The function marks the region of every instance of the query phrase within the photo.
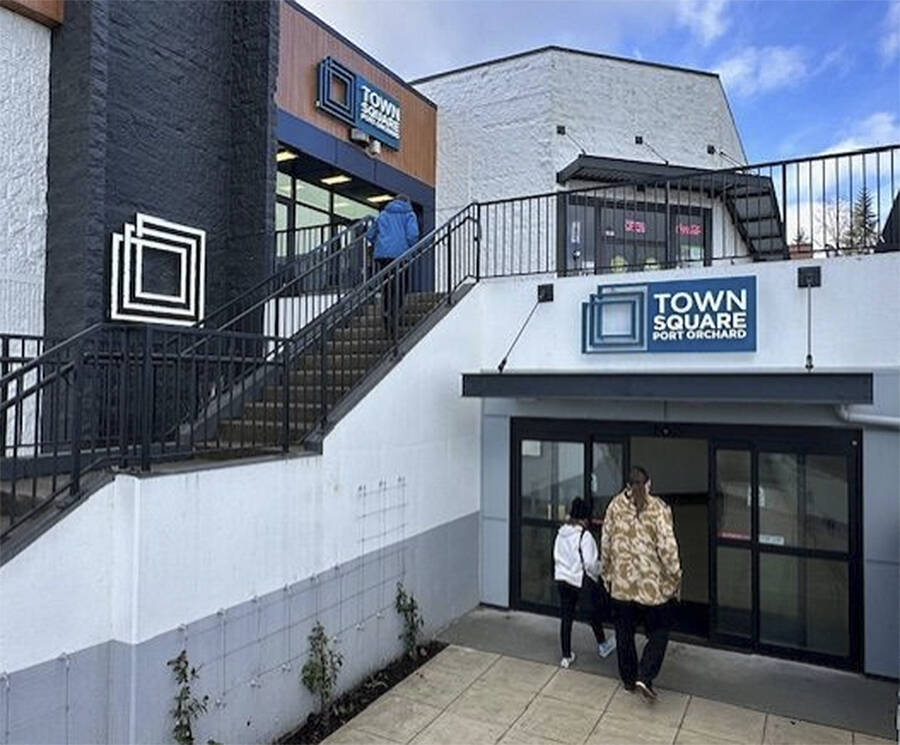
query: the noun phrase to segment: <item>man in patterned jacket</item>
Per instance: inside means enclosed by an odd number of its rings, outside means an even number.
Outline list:
[[[648,699],[656,699],[653,682],[661,667],[667,645],[674,599],[679,595],[682,573],[677,542],[674,533],[671,509],[660,499],[650,494],[651,481],[648,472],[639,466],[630,471],[628,487],[611,500],[607,509],[602,533],[600,567],[601,577],[612,599],[618,650],[619,673],[625,688],[630,691],[638,690]],[[636,624],[643,622],[648,640],[638,663],[634,637]]]

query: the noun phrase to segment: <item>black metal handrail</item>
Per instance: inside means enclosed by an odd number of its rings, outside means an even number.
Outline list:
[[[311,270],[320,269],[324,262],[333,261],[336,267],[331,273],[322,277],[324,287],[330,282],[340,285],[354,279],[339,272],[339,263],[350,264],[352,260],[360,264],[361,273],[357,281],[362,279],[367,268],[362,238],[372,218],[363,218],[341,230],[308,252],[297,255],[282,264],[269,276],[258,282],[236,297],[207,314],[196,326],[210,328],[233,328],[263,305],[283,292],[286,285],[296,286],[299,278]],[[347,251],[354,252],[352,257],[346,255]],[[255,325],[259,319],[253,319]]]

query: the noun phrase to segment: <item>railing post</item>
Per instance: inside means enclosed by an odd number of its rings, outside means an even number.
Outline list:
[[[76,497],[80,489],[81,450],[82,444],[82,419],[81,415],[84,398],[83,351],[83,342],[77,345],[75,352],[75,363],[73,372],[72,399],[73,404],[72,421],[72,443],[71,447],[72,467],[69,493],[71,497]]]
[[[320,334],[320,393],[321,404],[320,421],[324,432],[327,419],[327,404],[326,363],[326,324],[323,322]]]
[[[0,378],[4,378],[12,367],[9,361],[10,350],[9,343],[9,337],[4,336],[0,348]],[[7,416],[5,412],[0,419],[0,458],[6,457],[7,423]],[[9,391],[8,384],[4,384],[0,390],[0,404],[7,400]],[[25,342],[23,338],[22,345],[23,353],[22,355],[23,359],[27,356],[24,354]],[[41,355],[37,353],[36,357]]]
[[[152,337],[152,329],[151,325],[146,325],[144,330],[143,347],[142,374],[141,424],[142,428],[141,441],[140,467],[142,471],[150,471],[153,409],[153,398]]]
[[[452,271],[453,267],[452,258],[452,227],[448,226],[447,243],[447,254],[446,269],[447,273],[446,288],[447,297],[446,298],[447,306],[452,305],[452,291],[453,287],[452,280]]]
[[[475,278],[476,282],[479,282],[481,277],[481,235],[482,213],[482,206],[478,203],[476,203],[476,222],[474,239],[476,256]]]
[[[665,266],[670,269],[673,265],[672,256],[672,237],[673,227],[671,219],[670,182],[668,179],[665,184]]]
[[[283,393],[283,441],[282,446],[283,452],[287,453],[289,449],[290,435],[290,375],[288,362],[290,357],[289,350],[290,342],[285,342],[282,347],[282,369],[281,373],[282,377]]]

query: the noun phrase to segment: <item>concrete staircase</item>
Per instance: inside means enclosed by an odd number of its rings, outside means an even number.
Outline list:
[[[391,358],[394,346],[384,321],[380,302],[376,300],[363,308],[333,333],[324,346],[326,386],[322,386],[322,354],[317,351],[304,354],[293,363],[288,393],[290,441],[300,443],[322,424],[323,397],[330,406],[342,400],[380,365]],[[216,429],[215,445],[219,448],[223,446],[238,448],[262,445],[274,445],[280,442],[284,426],[284,386],[269,384],[255,400],[245,403],[239,416],[220,421]],[[401,339],[414,328],[442,301],[443,295],[429,292],[407,293],[401,313],[399,335]]]

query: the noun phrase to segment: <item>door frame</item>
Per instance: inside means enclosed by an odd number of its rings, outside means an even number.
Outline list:
[[[630,437],[639,436],[707,439],[709,447],[709,532],[708,543],[709,577],[709,643],[713,646],[751,650],[767,655],[845,669],[861,670],[864,657],[864,619],[862,507],[862,430],[833,427],[743,425],[638,421],[618,421],[524,417],[510,417],[509,608],[554,615],[557,609],[522,601],[520,588],[522,515],[519,502],[521,441],[526,438],[585,443],[585,495],[590,486],[593,439],[624,442],[623,472],[630,466]],[[748,646],[746,639],[718,634],[713,623],[716,592],[715,549],[717,545],[728,545],[728,539],[712,540],[716,526],[714,451],[723,444],[734,449],[749,449],[751,453],[752,501],[751,511],[752,536],[758,535],[758,452],[795,452],[809,454],[845,454],[848,459],[848,499],[849,545],[846,557],[840,552],[790,547],[752,545],[751,563],[754,643]],[[848,572],[849,635],[849,656],[845,658],[759,642],[759,553],[784,554],[803,557],[839,558],[846,561]]]

